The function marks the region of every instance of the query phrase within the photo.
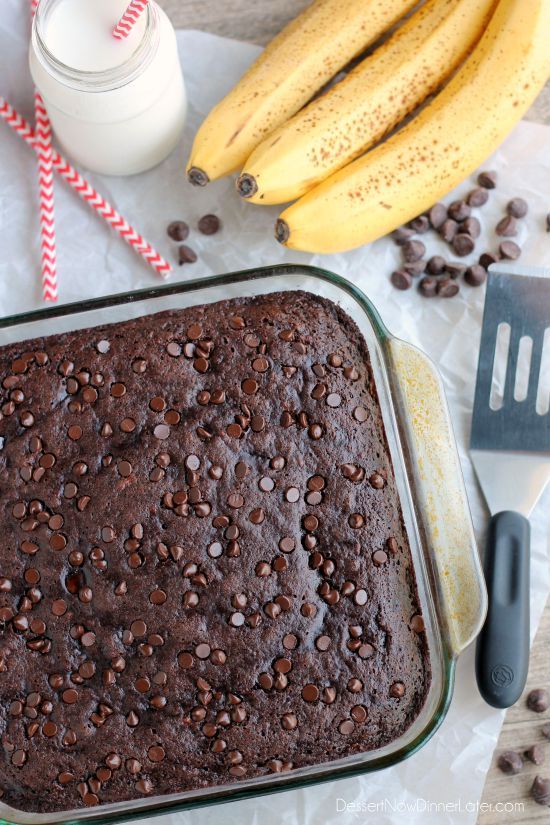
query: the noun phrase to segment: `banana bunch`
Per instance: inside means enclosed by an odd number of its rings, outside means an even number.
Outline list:
[[[231,94],[210,115],[197,135],[188,172],[191,182],[201,183],[240,168],[237,189],[251,203],[270,204],[296,201],[283,212],[274,229],[277,240],[288,247],[316,253],[342,252],[372,241],[422,213],[465,178],[495,150],[531,104],[550,73],[550,0],[427,0],[397,31],[337,84],[302,108],[327,80],[319,30],[301,24],[300,19],[311,19],[332,7],[331,35],[343,56],[342,32],[347,31],[351,8],[371,6],[367,28],[372,33],[374,3],[319,0],[273,42],[266,59],[274,74],[271,87],[260,59]],[[403,126],[402,120],[438,89],[437,95]],[[406,12],[413,3],[387,3],[393,14]],[[308,71],[317,49],[317,81]],[[364,41],[372,42],[381,32],[379,15],[377,33]],[[400,125],[384,142],[379,141]],[[256,88],[256,103],[250,98]]]
[[[306,104],[332,77],[377,39],[415,5],[416,0],[317,0],[275,38],[243,77],[232,92],[215,107],[201,126],[194,142],[187,170],[190,183],[202,186],[224,175],[240,170],[253,149],[269,134]]]
[[[276,130],[252,152],[237,183],[238,192],[252,203],[277,204],[297,199],[378,142],[429,95],[437,90],[471,51],[483,33],[496,6],[496,0],[429,0],[384,44],[355,68],[347,77]]]

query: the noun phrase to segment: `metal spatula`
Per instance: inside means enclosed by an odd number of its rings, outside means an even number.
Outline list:
[[[492,516],[489,529],[484,566],[489,598],[488,616],[477,643],[476,670],[478,687],[485,700],[494,707],[507,708],[519,699],[526,682],[529,660],[529,549],[530,535],[529,516],[550,478],[550,416],[547,398],[542,397],[550,379],[550,313],[550,270],[498,265],[489,273],[483,322],[470,445],[471,458]],[[509,336],[507,356],[500,344]],[[499,357],[501,370],[500,391],[498,379]]]

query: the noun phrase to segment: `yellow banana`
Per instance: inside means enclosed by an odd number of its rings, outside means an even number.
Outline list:
[[[395,23],[415,4],[415,0],[317,0],[278,35],[243,77],[232,92],[215,107],[203,123],[196,136],[187,169],[188,179],[196,185],[203,185],[226,174],[240,170],[253,149],[271,132],[301,108],[342,68]]]
[[[248,159],[237,183],[239,194],[253,203],[267,205],[283,203],[297,199],[378,142],[409,113],[446,80],[471,51],[482,35],[497,4],[497,0],[428,0],[389,40],[361,63],[341,82],[277,129],[259,144]]]
[[[529,107],[550,73],[550,51],[548,37],[550,18],[550,0],[501,0],[486,32],[471,56],[443,90],[416,118],[385,142],[336,173],[283,212],[276,226],[276,238],[290,248],[325,253],[344,251],[360,246],[388,233],[427,209],[479,166],[499,145]]]

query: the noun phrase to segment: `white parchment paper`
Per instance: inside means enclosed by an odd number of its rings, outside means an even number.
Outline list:
[[[423,348],[439,364],[448,396],[476,530],[481,541],[487,518],[467,453],[484,292],[466,287],[455,300],[425,300],[413,290],[402,294],[392,288],[387,278],[400,259],[398,249],[386,238],[352,253],[323,257],[285,251],[271,237],[277,209],[252,207],[239,200],[229,179],[197,191],[187,184],[182,170],[199,121],[238,78],[259,52],[257,47],[198,32],[178,32],[180,51],[191,104],[190,116],[181,146],[167,162],[149,173],[129,179],[87,177],[163,253],[175,262],[175,247],[165,235],[166,225],[178,217],[193,225],[206,212],[216,212],[223,220],[223,232],[208,239],[193,230],[189,242],[199,254],[198,264],[175,270],[174,281],[286,261],[317,264],[355,281],[375,303],[391,332]],[[504,715],[486,706],[476,690],[472,648],[461,657],[452,707],[441,729],[424,749],[403,764],[371,775],[189,813],[154,819],[156,825],[190,825],[199,821],[227,825],[322,825],[345,823],[471,825],[477,820],[477,806]],[[0,122],[0,317],[40,307],[38,216],[36,197],[36,167],[30,150]],[[152,285],[159,279],[61,182],[56,183],[60,301],[67,302]],[[497,241],[492,229],[510,196],[521,195],[530,202],[530,214],[521,227],[522,263],[550,266],[550,234],[545,233],[545,216],[550,207],[550,128],[522,122],[485,167],[499,169],[499,186],[479,215],[483,228],[484,248],[495,248]],[[32,90],[26,62],[28,13],[26,0],[3,0],[0,21],[0,91],[29,118],[32,112]],[[532,631],[533,635],[550,588],[548,545],[550,494],[548,489],[533,517]],[[426,810],[426,803],[447,803],[448,810]],[[457,189],[457,197],[473,186],[470,180]],[[446,251],[430,237],[432,253]],[[366,806],[378,805],[376,814]]]

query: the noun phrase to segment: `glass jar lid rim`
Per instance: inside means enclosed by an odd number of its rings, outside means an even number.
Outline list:
[[[145,12],[147,16],[144,34],[134,52],[121,63],[108,69],[93,71],[75,69],[56,58],[47,45],[44,35],[45,18],[49,10],[58,0],[43,0],[38,5],[33,21],[31,38],[35,54],[49,72],[55,74],[58,80],[66,85],[94,92],[109,91],[125,86],[139,76],[149,64],[154,55],[159,42],[158,10],[154,2],[148,3]]]

